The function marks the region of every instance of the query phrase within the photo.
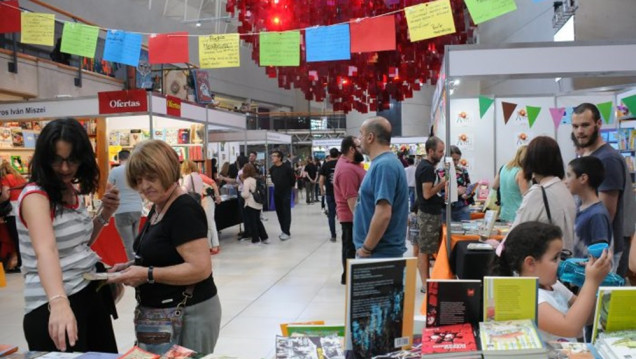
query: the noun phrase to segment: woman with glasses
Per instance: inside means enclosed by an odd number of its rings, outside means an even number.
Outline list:
[[[79,196],[94,193],[98,188],[99,172],[91,144],[84,128],[76,120],[68,118],[55,120],[46,125],[38,137],[34,154],[30,164],[31,181],[23,190],[18,200],[19,219],[17,224],[22,260],[22,270],[25,280],[25,298],[26,312],[23,323],[24,332],[30,351],[109,352],[118,353],[110,317],[114,309],[111,292],[100,291],[97,283],[86,280],[83,275],[95,272],[100,257],[89,248],[119,205],[119,194],[116,187],[109,186],[103,196],[101,209],[94,219],[90,217]]]

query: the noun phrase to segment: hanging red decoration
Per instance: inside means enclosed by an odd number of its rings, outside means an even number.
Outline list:
[[[472,34],[473,29],[470,18],[464,10],[464,0],[451,0],[457,33],[417,42],[410,42],[404,12],[395,10],[429,1],[423,0],[228,0],[226,10],[232,14],[236,14],[239,22],[238,32],[245,35],[241,38],[252,45],[252,59],[259,64],[259,46],[257,33],[267,31],[280,31],[302,29],[315,26],[324,26],[389,14],[395,17],[396,50],[361,53],[352,53],[350,60],[308,63],[304,61],[305,46],[301,39],[301,64],[297,67],[268,67],[264,69],[270,77],[277,78],[279,87],[287,89],[294,88],[302,89],[306,99],[320,102],[328,98],[334,110],[348,112],[354,109],[363,113],[388,106],[391,98],[401,101],[410,97],[425,84],[435,84],[438,78],[445,45],[465,44]]]

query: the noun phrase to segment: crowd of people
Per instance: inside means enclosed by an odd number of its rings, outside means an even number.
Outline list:
[[[408,214],[417,218],[418,233],[412,238],[422,284],[426,283],[432,258],[439,248],[451,173],[456,173],[457,201],[450,204],[450,217],[456,221],[467,220],[474,195],[469,174],[461,164],[461,149],[450,145],[451,162],[443,163],[446,145],[440,138],[431,135],[425,144],[426,156],[417,163],[411,158],[399,158],[391,150],[392,123],[380,116],[364,120],[358,136],[343,137],[340,148],[332,148],[325,163],[310,158],[294,165],[278,149],[270,154],[271,166],[267,171],[257,164],[255,151],[232,162],[213,166],[211,178],[200,172],[196,164],[187,160],[180,163],[175,151],[162,140],[149,140],[119,154],[119,167],[112,169],[97,214],[91,217],[79,196],[96,193],[100,176],[90,142],[82,126],[74,119],[56,119],[45,126],[37,140],[28,183],[3,163],[0,167],[2,186],[0,202],[11,201],[14,211],[4,216],[12,231],[13,250],[7,263],[10,268],[20,267],[25,279],[25,302],[24,331],[30,350],[117,352],[110,316],[117,317],[113,293],[119,283],[136,289],[135,331],[140,347],[159,353],[174,342],[202,353],[212,353],[219,334],[222,309],[213,276],[210,255],[221,251],[213,214],[224,190],[236,188],[244,225],[243,237],[258,245],[271,243],[262,221],[264,200],[259,192],[268,175],[273,185],[273,201],[280,228],[279,241],[291,240],[291,206],[293,190],[304,189],[307,205],[323,200],[331,242],[337,242],[336,220],[341,224],[342,284],[347,280],[346,259],[402,257],[406,251]],[[591,313],[598,285],[611,270],[623,277],[636,260],[636,253],[630,254],[630,239],[634,234],[634,200],[629,176],[623,158],[598,135],[602,121],[595,105],[583,104],[575,108],[572,118],[572,139],[582,155],[564,167],[559,145],[554,139],[540,135],[518,150],[514,157],[498,170],[492,189],[500,192],[501,218],[513,227],[497,249],[491,273],[539,277],[539,328],[546,337],[577,338]],[[112,216],[126,250],[127,261],[108,269],[108,286],[100,286],[85,275],[106,270],[90,247]],[[580,257],[587,256],[587,245],[603,241],[611,248],[598,258],[591,258],[586,265],[586,281],[576,296],[555,277],[563,248]],[[151,206],[145,224],[139,229],[143,197]],[[371,162],[368,170],[363,169],[364,154]],[[157,319],[165,320],[160,330],[153,326]]]

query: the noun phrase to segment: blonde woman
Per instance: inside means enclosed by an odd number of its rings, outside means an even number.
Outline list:
[[[514,221],[517,211],[521,204],[523,195],[529,189],[529,184],[525,177],[523,169],[523,161],[526,154],[527,146],[523,145],[518,148],[514,158],[501,168],[494,181],[493,185],[493,189],[499,189],[501,196],[501,209],[499,217],[503,220],[510,222]]]

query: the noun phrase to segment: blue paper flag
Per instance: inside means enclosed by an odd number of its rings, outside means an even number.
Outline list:
[[[345,60],[350,60],[350,33],[348,24],[339,24],[341,25],[323,26],[315,28],[310,28],[306,30],[305,38],[306,42],[306,62]]]
[[[571,124],[572,122],[572,116],[574,109],[574,107],[566,107],[564,114],[564,116],[561,121],[561,124]]]
[[[107,33],[103,57],[104,60],[114,62],[125,64],[130,66],[137,67],[139,61],[142,39],[142,34],[133,33],[117,30],[108,30]]]

